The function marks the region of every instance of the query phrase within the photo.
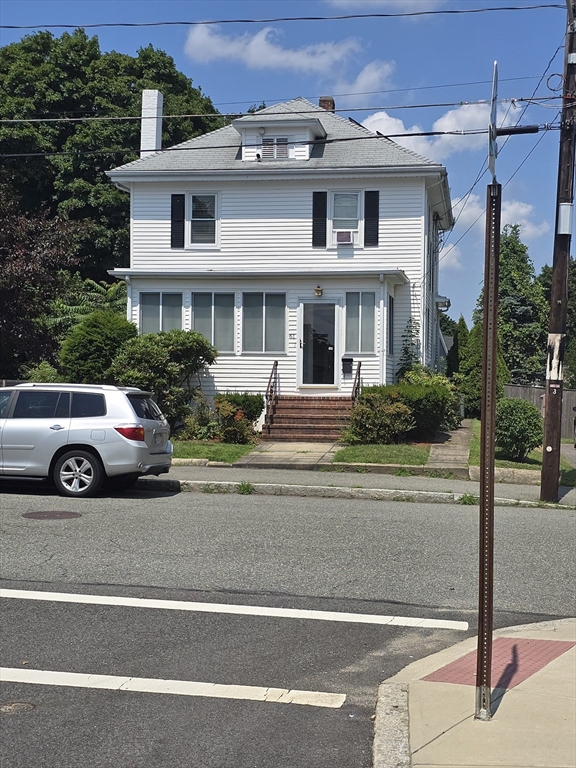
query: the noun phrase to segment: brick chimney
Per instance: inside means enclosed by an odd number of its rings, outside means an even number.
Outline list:
[[[335,112],[335,102],[333,96],[321,96],[319,99],[319,107],[327,111]]]
[[[141,133],[141,141],[140,156],[145,157],[162,149],[162,124],[163,96],[161,92],[157,90],[142,90]]]

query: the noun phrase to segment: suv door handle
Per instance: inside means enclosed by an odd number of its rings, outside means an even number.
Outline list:
[[[50,429],[55,430],[57,431],[66,428],[60,425],[57,424],[52,426],[51,425]]]

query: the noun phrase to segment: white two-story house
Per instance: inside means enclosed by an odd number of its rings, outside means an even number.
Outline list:
[[[128,282],[128,316],[143,333],[179,328],[199,330],[219,351],[202,384],[207,395],[218,391],[265,392],[275,360],[278,391],[284,395],[350,396],[359,362],[363,384],[393,383],[398,365],[402,335],[411,316],[419,322],[421,361],[434,368],[440,352],[438,320],[438,259],[442,233],[454,225],[446,169],[335,113],[333,99],[323,98],[319,107],[300,97],[243,117],[223,128],[161,151],[161,94],[145,91],[142,158],[108,172],[112,180],[131,195],[131,267],[114,270],[111,274]]]

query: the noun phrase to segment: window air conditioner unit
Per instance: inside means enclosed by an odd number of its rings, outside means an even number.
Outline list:
[[[353,242],[353,237],[351,231],[336,231],[336,240],[337,244],[349,244]]]

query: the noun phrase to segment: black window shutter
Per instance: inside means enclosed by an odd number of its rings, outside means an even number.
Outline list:
[[[313,192],[313,215],[312,238],[312,243],[313,247],[321,247],[325,248],[327,243],[326,227],[327,217],[327,192]]]
[[[171,197],[171,248],[184,248],[185,230],[185,194],[173,194]]]
[[[365,191],[364,212],[364,246],[378,246],[379,242],[378,234],[379,226],[379,191]]]

